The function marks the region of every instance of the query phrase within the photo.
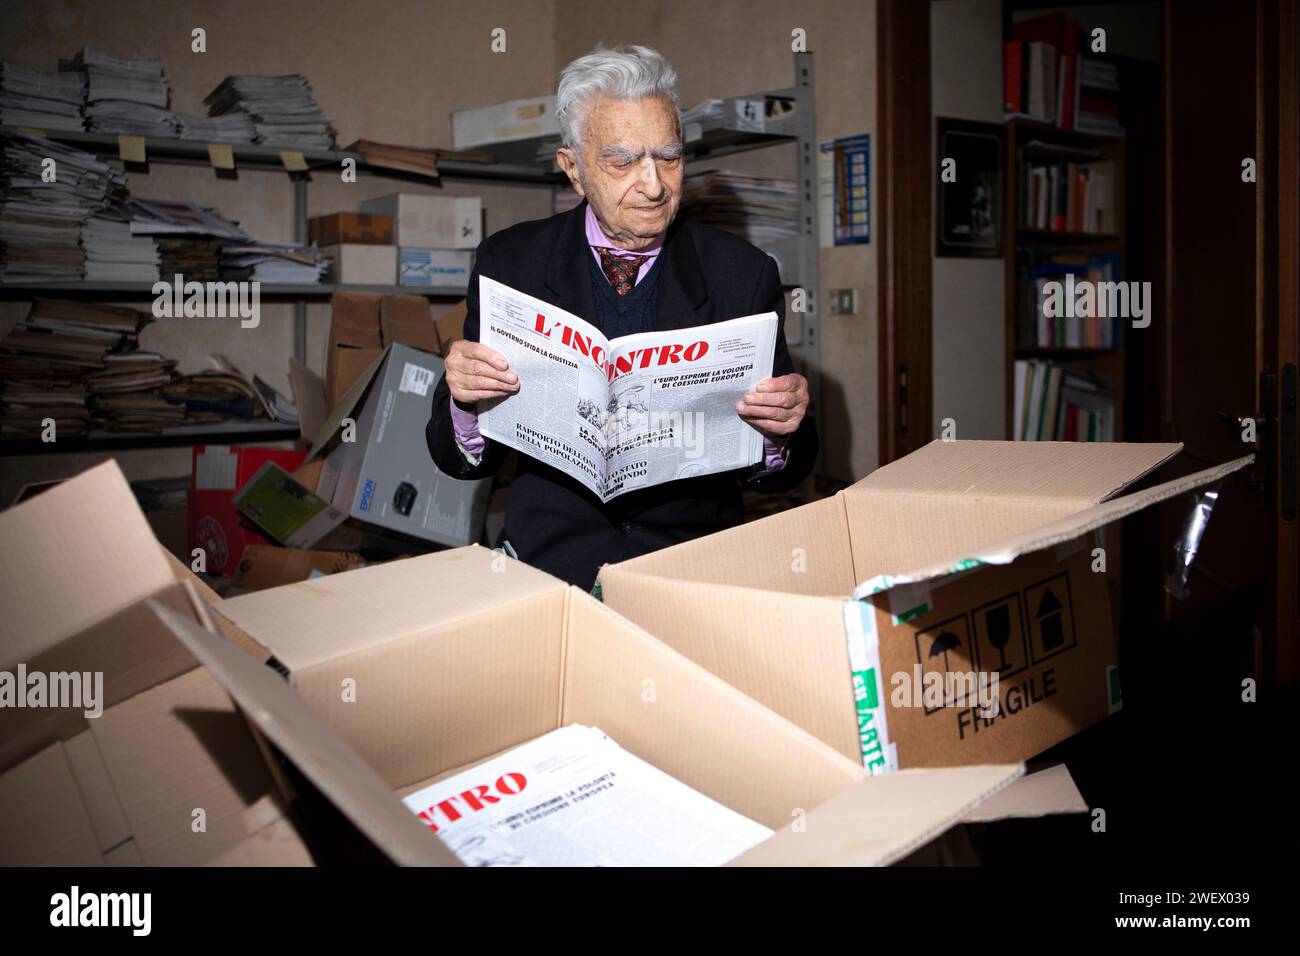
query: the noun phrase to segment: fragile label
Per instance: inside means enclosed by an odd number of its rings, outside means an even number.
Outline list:
[[[399,385],[399,392],[416,394],[422,397],[427,396],[429,388],[434,380],[434,374],[432,370],[407,362],[404,367]]]

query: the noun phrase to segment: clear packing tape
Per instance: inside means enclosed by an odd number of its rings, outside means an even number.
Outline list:
[[[1174,546],[1174,566],[1166,577],[1165,588],[1175,599],[1184,600],[1190,592],[1188,586],[1191,570],[1214,507],[1217,502],[1223,482],[1221,481],[1197,491],[1193,496],[1193,501]]]

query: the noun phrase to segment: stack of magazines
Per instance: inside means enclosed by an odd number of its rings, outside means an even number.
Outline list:
[[[75,72],[44,72],[0,61],[0,124],[8,126],[23,126],[45,131],[81,131],[83,127],[82,111],[85,99],[85,76]]]
[[[38,137],[16,132],[0,135],[0,281],[7,283],[43,283],[82,280],[84,273],[85,253],[80,242],[83,223],[97,213],[120,206],[126,195],[126,175],[91,154]],[[44,182],[45,160],[52,159],[58,172],[56,182]]]
[[[722,229],[761,247],[799,235],[798,194],[793,180],[748,175],[726,170],[711,170],[686,177],[680,211],[684,217]]]
[[[150,137],[175,138],[178,128],[174,114],[166,109],[169,93],[160,60],[129,60],[112,56],[84,45],[71,60],[61,62],[62,69],[83,73],[86,81],[85,127],[92,131],[130,134]]]
[[[157,243],[149,236],[133,236],[129,217],[120,210],[107,210],[92,216],[81,228],[81,239],[85,257],[85,277],[86,281],[153,282],[158,281],[160,257]]]
[[[335,141],[327,119],[312,97],[309,84],[302,75],[263,76],[233,75],[225,78],[204,100],[211,116],[216,117],[234,113],[245,113],[251,120],[255,129],[254,141],[262,145],[301,149],[329,150],[334,148]]]

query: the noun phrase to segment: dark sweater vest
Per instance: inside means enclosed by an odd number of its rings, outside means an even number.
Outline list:
[[[609,340],[634,333],[655,331],[656,301],[655,291],[665,257],[662,252],[648,268],[643,264],[641,280],[625,296],[618,296],[592,253],[587,256],[594,290],[599,328]]]

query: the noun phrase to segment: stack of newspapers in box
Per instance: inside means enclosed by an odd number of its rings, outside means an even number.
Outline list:
[[[405,796],[404,802],[468,866],[717,866],[771,837],[773,831],[727,808],[626,751],[596,728],[573,724],[544,735],[474,767]]]

